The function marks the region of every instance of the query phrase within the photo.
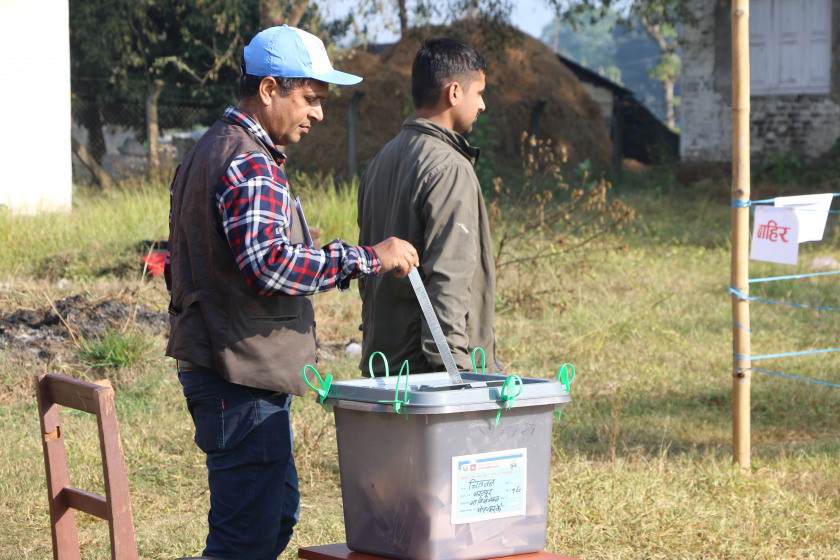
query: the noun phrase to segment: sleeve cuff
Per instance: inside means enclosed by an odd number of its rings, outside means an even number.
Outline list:
[[[359,268],[360,272],[368,276],[373,276],[380,273],[381,265],[378,256],[372,247],[358,247],[359,251]]]

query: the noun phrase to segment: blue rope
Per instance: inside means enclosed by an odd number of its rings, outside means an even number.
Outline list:
[[[750,360],[753,361],[759,360],[793,356],[814,354],[840,351],[840,348],[834,348],[830,349],[826,349],[794,352],[764,355],[754,356],[746,356],[733,351],[733,360],[744,361]]]
[[[823,385],[832,387],[836,388],[840,388],[840,385],[817,380],[810,379],[791,375],[753,368],[736,368],[743,371],[749,369],[755,371],[772,375],[796,380],[805,381],[811,383]]]
[[[766,199],[751,201],[752,200],[731,199],[731,208],[746,208],[751,207],[756,204],[771,204],[775,203],[775,197],[770,199]],[[827,211],[805,208],[789,207],[799,211],[808,211],[825,212]],[[828,210],[827,213],[840,213],[835,210]],[[839,197],[840,193],[833,193],[833,197]]]
[[[840,309],[822,306],[815,306],[803,304],[783,302],[774,301],[772,300],[758,299],[757,301],[774,304],[777,304],[803,308],[820,309],[825,310],[840,311]]]
[[[840,270],[835,271],[823,272],[805,274],[773,277],[759,278],[749,279],[749,283],[758,283],[774,281],[780,280],[797,279],[816,276],[822,276],[829,275],[840,274]]]
[[[728,289],[729,292],[734,295],[739,299],[743,301],[753,301],[758,300],[760,296],[751,297],[746,294],[738,288],[732,285]]]
[[[840,351],[840,348],[826,349],[753,356],[746,356],[733,351],[733,359],[739,361],[770,359],[776,358],[832,352]],[[802,304],[781,302],[763,299],[759,296],[751,297],[735,286],[730,285],[728,291],[742,301],[759,301],[774,304],[787,305],[796,307],[840,311],[840,309],[818,306],[813,306]],[[840,270],[834,271],[794,275],[749,279],[749,284],[781,280],[798,279],[810,277],[840,274]],[[803,381],[838,388],[840,385],[791,375],[753,368],[735,368],[743,371],[749,369],[759,372],[786,378]],[[752,201],[748,200],[732,199],[731,204],[732,208],[748,208],[756,204],[766,204],[775,203],[775,199],[767,199]],[[739,327],[750,332],[750,330],[733,319],[733,323]],[[815,209],[795,208],[797,210],[820,211]],[[839,197],[840,193],[834,193],[832,197]],[[829,213],[839,213],[834,210],[828,210]]]
[[[739,327],[748,332],[751,332],[751,329],[745,327],[733,319],[732,318],[732,322]]]
[[[817,306],[788,302],[782,302],[771,300],[762,299],[760,296],[751,297],[746,295],[744,292],[731,285],[728,291],[743,301],[758,301],[773,304],[785,305],[802,308],[820,309],[825,310],[840,311],[840,309],[822,306]]]

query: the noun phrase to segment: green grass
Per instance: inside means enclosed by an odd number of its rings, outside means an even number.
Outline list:
[[[752,379],[752,468],[744,474],[731,466],[731,332],[728,236],[730,210],[725,196],[678,188],[626,193],[625,200],[643,216],[634,229],[589,248],[581,258],[558,264],[559,278],[542,269],[530,282],[551,291],[540,303],[498,315],[495,327],[500,359],[509,373],[550,379],[564,361],[577,367],[571,403],[555,426],[549,502],[548,550],[584,559],[807,559],[840,558],[840,390],[755,373]],[[192,441],[192,425],[170,360],[152,360],[132,366],[117,387],[117,402],[141,557],[162,560],[201,551],[208,503],[203,457]],[[0,357],[0,510],[7,522],[0,526],[2,558],[47,559],[51,551],[36,410],[28,380],[36,371]],[[334,426],[310,395],[294,401],[295,453],[301,480],[302,519],[284,559],[294,559],[297,547],[344,541]],[[839,347],[840,314],[757,303],[751,305],[753,354]],[[73,485],[101,492],[98,443],[90,418],[63,411]],[[355,240],[354,191],[323,192],[314,188],[301,189],[309,221],[324,228],[323,241],[338,236]],[[319,337],[327,341],[358,339],[359,297],[354,290],[317,297]],[[840,307],[836,276],[752,287],[770,299]],[[765,361],[755,367],[840,383],[840,355],[827,354]],[[80,535],[87,558],[109,558],[106,525],[79,514]],[[38,227],[16,218],[32,235],[31,244],[61,253],[74,247],[42,221]],[[164,188],[135,220],[165,229],[166,194]],[[834,225],[824,242],[803,248],[801,272],[814,256],[840,254]],[[358,376],[357,362],[342,358],[317,365],[320,372],[340,379]],[[104,230],[98,242],[102,248],[131,245],[148,233]],[[140,206],[127,194],[109,206],[92,197],[87,206],[122,215]],[[793,267],[751,263],[751,277],[788,273]],[[110,280],[93,277],[79,281],[79,288],[99,294]],[[40,282],[32,268],[20,268],[17,281]],[[161,281],[156,278],[157,301],[166,301]],[[162,356],[164,340],[157,339],[152,355]]]
[[[0,212],[0,276],[11,277],[18,276],[56,279],[65,278],[73,280],[114,275],[121,276],[134,269],[139,252],[135,247],[140,241],[165,237],[168,233],[168,190],[167,185],[143,183],[102,193],[79,187],[75,189],[73,212],[69,214],[53,213],[34,216],[19,216]]]
[[[78,347],[76,352],[82,365],[91,368],[124,368],[139,365],[150,351],[153,345],[153,341],[149,340],[141,331],[135,330],[124,332],[109,328],[102,337],[88,339],[82,335],[78,336]]]
[[[359,232],[356,220],[357,212],[356,202],[359,183],[356,177],[350,183],[342,181],[336,183],[331,176],[309,175],[293,172],[291,181],[296,195],[299,195],[310,227],[321,229],[321,242],[325,244],[336,238],[340,238],[349,243],[354,244],[358,242]]]

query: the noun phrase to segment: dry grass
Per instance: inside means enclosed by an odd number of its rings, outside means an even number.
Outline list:
[[[578,368],[571,403],[556,426],[551,481],[548,550],[590,560],[631,558],[682,559],[819,559],[840,557],[840,391],[758,374],[753,379],[753,469],[745,474],[730,467],[731,326],[726,239],[729,211],[725,204],[647,193],[625,199],[645,217],[637,230],[589,250],[585,262],[569,263],[558,281],[545,276],[533,280],[551,288],[554,304],[510,311],[498,317],[496,328],[500,357],[508,372],[537,377],[554,377],[559,365],[569,360]],[[192,441],[192,426],[170,361],[158,360],[136,367],[118,387],[117,399],[141,558],[162,559],[195,554],[202,548],[207,501],[203,457]],[[16,390],[0,403],[0,513],[6,521],[0,527],[0,557],[47,559],[51,551],[36,410],[28,379],[37,368],[4,366],[0,355],[2,378],[15,379]],[[295,452],[301,479],[303,517],[284,559],[294,558],[298,546],[343,542],[343,523],[333,421],[309,397],[294,400]],[[766,353],[837,346],[838,319],[831,312],[753,305],[754,352]],[[95,491],[101,488],[95,430],[89,418],[64,412],[74,485]],[[317,301],[319,333],[327,342],[358,338],[359,297],[353,291],[320,295]],[[840,382],[840,358],[829,354],[767,361],[762,368]],[[838,307],[836,279],[822,279],[766,289],[770,297]],[[70,289],[95,294],[123,289],[162,306],[166,298],[160,279],[144,284],[92,278],[80,280]],[[108,558],[107,532],[102,524],[79,514],[80,535],[88,558]],[[19,273],[10,290],[22,295],[0,301],[4,309],[35,299],[34,291],[22,287],[37,280]],[[357,364],[344,357],[319,365],[319,371],[344,379],[358,374]],[[802,263],[819,253],[840,256],[835,230],[815,251],[807,248]],[[775,274],[783,267],[753,266],[752,276]],[[154,353],[162,354],[164,340],[158,339]],[[54,281],[38,284],[55,291]]]

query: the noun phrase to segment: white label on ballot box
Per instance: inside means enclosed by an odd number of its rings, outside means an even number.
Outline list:
[[[521,515],[526,515],[526,500],[527,448],[521,448],[452,458],[453,480],[453,495],[451,521],[453,525]]]

